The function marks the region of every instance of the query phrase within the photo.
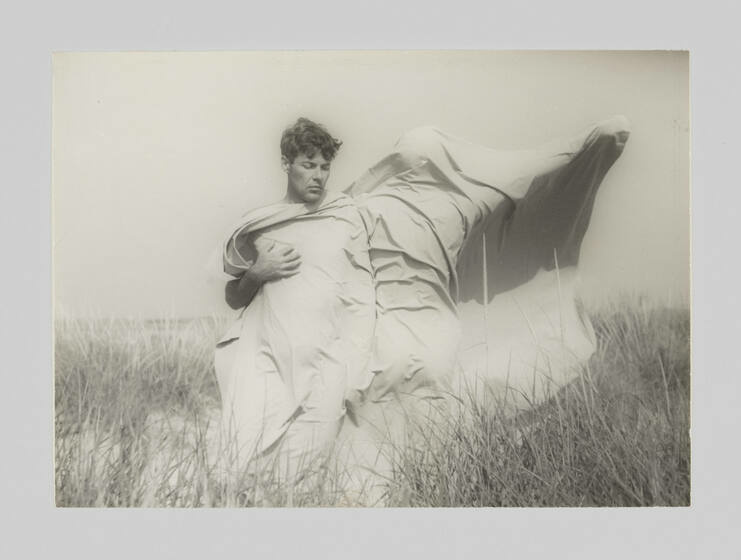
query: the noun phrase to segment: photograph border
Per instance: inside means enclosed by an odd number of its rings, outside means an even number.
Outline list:
[[[2,253],[11,263],[2,284],[10,307],[2,320],[4,370],[9,384],[3,427],[11,458],[2,466],[5,523],[9,534],[0,547],[7,557],[34,557],[45,552],[64,558],[97,557],[130,558],[133,554],[183,558],[237,554],[243,555],[376,558],[424,554],[428,558],[463,558],[491,554],[522,557],[621,558],[626,556],[679,558],[723,557],[733,545],[732,530],[739,524],[738,451],[738,415],[735,400],[739,393],[738,364],[733,335],[739,332],[738,263],[734,241],[740,237],[734,218],[740,201],[730,168],[737,158],[738,140],[730,123],[738,122],[739,79],[733,54],[739,51],[731,14],[709,17],[712,2],[684,9],[670,2],[629,2],[606,9],[589,2],[493,7],[482,1],[436,9],[426,2],[383,2],[367,8],[333,2],[312,4],[308,14],[295,4],[250,5],[233,1],[192,8],[176,2],[104,4],[74,1],[58,5],[48,2],[16,6],[5,24],[4,67],[9,70],[5,99],[8,171],[3,192]],[[340,510],[94,510],[54,508],[52,463],[50,147],[52,51],[331,49],[657,49],[690,50],[691,96],[692,208],[693,375],[692,436],[692,507],[686,508]],[[597,25],[606,16],[611,25]]]

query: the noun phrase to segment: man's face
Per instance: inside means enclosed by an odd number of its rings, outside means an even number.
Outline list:
[[[301,153],[296,156],[293,162],[289,162],[284,156],[283,165],[288,177],[288,198],[293,202],[313,203],[322,199],[325,192],[325,187],[330,171],[330,163],[318,151],[313,157],[309,157],[305,154]]]

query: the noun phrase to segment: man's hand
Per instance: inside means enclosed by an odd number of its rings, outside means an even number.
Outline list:
[[[273,242],[268,242],[257,247],[257,256],[254,263],[245,273],[246,279],[256,283],[262,283],[292,276],[298,273],[301,262],[300,256],[294,248],[286,245],[278,246]]]

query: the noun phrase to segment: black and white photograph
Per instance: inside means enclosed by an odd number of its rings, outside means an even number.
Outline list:
[[[690,57],[683,50],[561,50],[55,52],[52,58],[51,155],[54,502],[57,508],[604,508],[691,506]]]

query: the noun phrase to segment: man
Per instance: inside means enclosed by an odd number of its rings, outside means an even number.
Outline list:
[[[245,307],[237,321],[216,346],[216,370],[222,398],[224,424],[235,446],[237,464],[241,469],[250,460],[275,460],[282,480],[295,478],[300,471],[323,457],[336,437],[344,414],[345,395],[366,388],[370,381],[367,363],[373,338],[375,304],[365,225],[351,197],[326,190],[331,163],[340,145],[322,126],[302,118],[284,132],[281,141],[281,164],[286,176],[286,194],[281,202],[248,213],[226,241],[224,252],[225,272],[237,277],[227,285],[227,299],[234,308]]]

